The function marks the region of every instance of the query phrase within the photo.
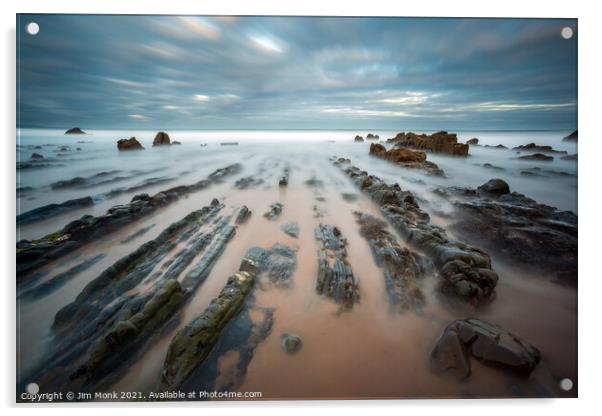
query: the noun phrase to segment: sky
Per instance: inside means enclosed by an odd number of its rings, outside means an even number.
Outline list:
[[[573,19],[488,19],[285,17],[61,15],[17,15],[17,127],[104,129],[309,129],[484,130],[568,130],[577,129],[577,21]],[[27,34],[26,27],[31,21],[39,24],[38,35]],[[564,27],[572,28],[573,36],[566,40],[561,34]]]

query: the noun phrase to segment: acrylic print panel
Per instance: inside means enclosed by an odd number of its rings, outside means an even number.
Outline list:
[[[16,243],[17,321],[17,401],[100,401],[576,397],[577,387],[577,21],[569,19],[499,19],[66,15],[17,15],[17,239]]]

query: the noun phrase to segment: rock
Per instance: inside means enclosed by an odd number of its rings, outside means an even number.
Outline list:
[[[283,232],[291,236],[291,237],[298,238],[299,234],[299,227],[298,223],[293,221],[289,221],[280,227]]]
[[[336,302],[347,308],[352,308],[359,300],[359,284],[358,280],[354,275],[350,264],[347,259],[347,253],[346,249],[347,241],[342,235],[338,228],[323,224],[320,224],[315,230],[315,237],[320,243],[320,247],[318,251],[318,275],[316,281],[316,289],[317,293],[330,297]]]
[[[520,160],[535,161],[540,161],[549,162],[554,160],[554,156],[548,156],[541,153],[536,153],[529,155],[521,156],[516,159]]]
[[[366,137],[367,140],[378,140],[380,135],[376,134],[369,133]]]
[[[408,147],[421,150],[428,150],[434,153],[443,153],[458,156],[468,156],[469,144],[458,143],[457,136],[456,134],[451,134],[444,131],[440,131],[430,135],[423,134],[419,135],[414,133],[400,133],[394,138],[387,140],[387,143],[394,143],[398,147]]]
[[[510,189],[508,184],[504,180],[500,179],[492,179],[477,188],[480,192],[492,194],[501,195],[510,193]]]
[[[446,328],[436,344],[431,354],[431,365],[435,371],[450,373],[460,379],[467,378],[470,374],[470,356],[478,359],[485,363],[507,368],[525,374],[529,374],[535,369],[541,358],[538,350],[523,339],[497,326],[478,319],[469,319],[454,321]]]
[[[423,252],[431,261],[439,272],[440,282],[440,290],[455,295],[476,305],[480,303],[489,301],[494,298],[498,277],[491,267],[491,258],[486,252],[468,244],[450,239],[442,228],[430,224],[430,216],[420,208],[415,198],[411,192],[402,190],[398,184],[389,185],[377,177],[359,169],[355,166],[347,167],[344,171],[359,188],[381,207],[381,212],[407,242],[412,246]]]
[[[153,146],[155,146],[170,145],[171,143],[170,138],[168,134],[162,131],[161,131],[156,134],[156,135],[153,141]]]
[[[87,134],[78,127],[74,127],[69,129],[64,133],[65,135],[70,134]]]
[[[241,189],[255,188],[264,183],[264,180],[261,178],[257,178],[253,176],[247,176],[249,177],[244,177],[237,180],[236,181],[234,185],[237,189]]]
[[[513,150],[524,151],[532,151],[544,153],[546,153],[567,154],[567,152],[565,151],[561,151],[553,149],[551,146],[547,146],[537,145],[534,143],[530,143],[526,145],[521,145],[513,148]]]
[[[292,275],[296,268],[296,251],[287,246],[276,242],[270,249],[266,249],[259,247],[253,247],[248,250],[240,266],[240,271],[249,271],[257,274],[264,273],[272,283],[280,285],[287,286]]]
[[[563,138],[562,141],[577,142],[578,140],[578,130],[575,130],[569,135]]]
[[[364,142],[364,140],[362,136],[356,135],[354,139],[354,142]]]
[[[131,137],[130,139],[122,139],[118,140],[117,144],[118,150],[122,151],[125,150],[143,150],[144,148],[138,141],[135,137]]]
[[[577,154],[574,154],[570,155],[562,156],[561,159],[562,160],[576,161],[578,160],[578,156]]]
[[[288,185],[290,170],[289,168],[285,168],[283,171],[283,173],[279,180],[279,185],[280,187],[284,187]]]
[[[42,155],[38,153],[32,153],[31,158],[31,160],[39,160],[44,159],[43,155]]]
[[[22,225],[45,220],[51,217],[63,214],[67,212],[89,207],[95,204],[91,196],[78,198],[59,203],[50,204],[24,212],[24,213],[17,215],[16,220],[17,224]]]
[[[222,146],[236,146],[240,143],[236,142],[223,142],[219,144]]]
[[[359,195],[352,193],[342,193],[341,196],[346,202],[354,202],[358,200],[359,199]]]
[[[494,146],[490,145],[485,145],[484,147],[492,148],[497,149],[508,149],[507,147],[502,144],[499,144]]]
[[[80,177],[74,177],[73,179],[60,181],[55,182],[50,185],[52,189],[61,189],[75,187],[80,187],[84,185],[88,184],[88,180],[86,178]]]
[[[444,176],[444,172],[437,165],[432,162],[426,161],[426,153],[414,151],[404,148],[396,148],[388,150],[382,145],[378,143],[371,143],[369,153],[374,156],[387,160],[402,166],[410,168],[424,169],[429,174],[437,176]]]
[[[284,351],[290,354],[294,354],[298,352],[301,348],[303,344],[300,337],[294,334],[287,333],[283,333],[280,337],[281,341],[281,346]]]
[[[270,205],[270,210],[264,214],[264,217],[270,220],[275,220],[280,216],[282,212],[283,206],[281,203],[274,203]]]
[[[183,144],[179,141],[174,141],[173,140],[172,145],[180,145]]]
[[[239,211],[235,221],[236,224],[241,224],[246,223],[251,216],[252,212],[250,211],[246,205],[243,205]]]
[[[473,139],[469,139],[466,143],[466,144],[471,145],[478,145],[479,141],[479,139],[477,138],[471,138]]]
[[[486,168],[494,170],[506,170],[502,167],[496,166],[489,163],[485,163],[482,165],[485,169]]]

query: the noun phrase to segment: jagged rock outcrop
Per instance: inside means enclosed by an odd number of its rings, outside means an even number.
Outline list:
[[[525,374],[531,373],[540,361],[540,352],[526,341],[516,335],[497,326],[478,319],[468,319],[453,322],[446,328],[438,340],[431,354],[430,359],[433,371],[450,374],[459,379],[464,379],[470,376],[471,371],[470,360],[471,356],[485,363],[513,370]]]
[[[444,176],[444,172],[434,163],[426,160],[427,157],[425,152],[415,151],[404,148],[395,148],[388,150],[382,145],[378,143],[371,143],[369,153],[372,155],[392,162],[405,167],[425,170],[428,174],[436,176]]]
[[[468,155],[469,145],[462,143],[458,143],[457,135],[452,133],[448,133],[445,131],[439,131],[431,135],[421,134],[419,135],[411,132],[407,133],[400,133],[394,138],[387,140],[387,143],[393,143],[398,147],[408,147],[421,150],[427,150],[436,153],[443,153],[458,156],[464,156]]]
[[[190,193],[205,189],[215,183],[220,183],[224,177],[239,173],[242,169],[241,164],[233,164],[215,171],[206,178],[193,184],[174,187],[157,193],[152,196],[141,194],[134,196],[129,204],[119,205],[110,208],[105,215],[100,216],[84,215],[80,219],[72,221],[60,230],[35,240],[22,240],[17,243],[16,248],[17,277],[18,281],[26,274],[94,240],[102,237],[113,231],[152,213],[159,208],[167,205]]]
[[[360,227],[360,233],[368,242],[377,265],[383,269],[385,284],[391,306],[396,310],[402,312],[408,309],[420,310],[424,306],[425,297],[420,285],[419,281],[427,272],[433,268],[431,263],[427,259],[420,255],[400,246],[396,239],[388,230],[385,222],[371,215],[357,212],[355,216]]]
[[[522,194],[511,191],[507,183],[498,179],[493,179],[476,189],[452,187],[440,190],[440,194],[449,198],[457,209],[457,214],[453,216],[451,227],[456,233],[489,249],[495,250],[509,259],[519,263],[522,267],[539,270],[563,282],[575,284],[577,279],[578,239],[578,224],[577,217],[574,213],[538,203]]]
[[[579,141],[578,140],[578,130],[575,130],[569,135],[563,138],[562,141],[575,142]]]
[[[156,134],[156,135],[153,141],[153,146],[171,145],[170,137],[169,136],[166,132],[161,131]]]
[[[316,290],[319,294],[327,296],[331,298],[337,303],[347,308],[352,308],[355,303],[359,301],[360,296],[358,279],[354,276],[352,268],[347,259],[347,253],[346,249],[347,241],[341,234],[340,230],[336,227],[324,224],[320,224],[315,230],[315,237],[320,243],[320,247],[318,251],[318,274],[316,282]]]
[[[122,151],[129,150],[144,150],[144,148],[141,144],[135,137],[132,137],[128,139],[121,139],[117,141],[117,146],[118,150]]]
[[[86,134],[85,132],[78,127],[74,127],[69,129],[63,134],[67,135],[76,134]]]
[[[470,245],[450,239],[442,228],[430,224],[430,219],[427,213],[421,210],[412,193],[408,191],[403,191],[398,184],[389,185],[379,178],[357,168],[352,166],[343,170],[359,188],[381,207],[381,211],[407,242],[422,251],[434,264],[439,274],[442,290],[451,293],[476,305],[491,300],[494,296],[498,278],[497,274],[492,269],[490,256],[482,250]]]
[[[534,143],[530,143],[526,145],[522,145],[514,147],[513,150],[522,151],[531,151],[543,153],[568,154],[566,153],[569,153],[565,151],[561,151],[553,149],[552,146],[546,145],[537,145]]]

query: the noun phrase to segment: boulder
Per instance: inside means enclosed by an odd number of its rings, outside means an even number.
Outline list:
[[[280,338],[281,340],[281,346],[284,351],[290,354],[294,354],[298,352],[301,348],[303,344],[301,338],[294,334],[287,333],[283,333]]]
[[[562,141],[575,142],[579,141],[578,140],[578,130],[575,130],[569,135],[563,138]]]
[[[69,129],[64,133],[65,135],[70,134],[86,134],[85,132],[78,127],[74,127]]]
[[[492,179],[484,184],[478,187],[478,190],[485,193],[500,195],[506,194],[510,193],[510,189],[508,184],[504,180],[500,179]]]
[[[38,153],[32,153],[31,158],[31,160],[39,160],[44,159],[43,155],[42,155]]]
[[[473,139],[469,139],[466,143],[466,144],[471,145],[478,145],[479,141],[479,139],[477,138],[471,138]]]
[[[288,235],[295,238],[298,238],[299,234],[299,227],[298,223],[293,221],[289,221],[280,227],[283,232]]]
[[[498,326],[476,319],[468,319],[452,322],[443,332],[432,351],[430,361],[434,371],[448,373],[460,379],[467,378],[470,374],[470,360],[471,356],[487,364],[493,365],[497,368],[505,368],[527,375],[533,371],[539,362],[541,357],[538,350],[520,337]]]
[[[122,139],[118,140],[117,145],[118,150],[122,151],[127,150],[143,150],[144,148],[140,143],[135,137],[131,137],[130,139]]]
[[[364,140],[362,136],[356,135],[354,139],[354,142],[364,142]]]
[[[162,131],[161,131],[156,134],[156,135],[153,141],[153,146],[155,146],[170,145],[171,143],[170,138],[168,134]]]

